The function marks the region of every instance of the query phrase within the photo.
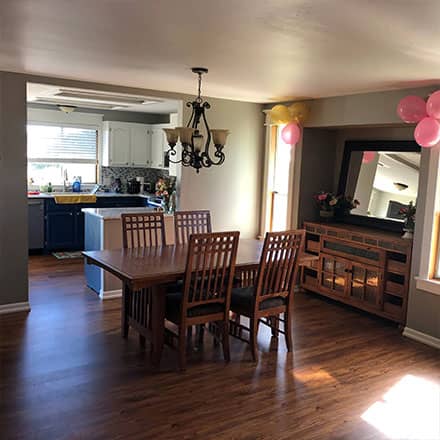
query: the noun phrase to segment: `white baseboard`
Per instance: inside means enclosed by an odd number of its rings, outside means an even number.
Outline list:
[[[99,296],[102,300],[106,300],[111,299],[118,298],[122,297],[122,289],[113,290],[109,291],[103,291],[101,288],[99,295]]]
[[[2,305],[0,305],[0,315],[3,314],[15,313],[20,312],[28,312],[31,310],[29,302],[25,301],[27,302],[14,303]]]
[[[435,348],[440,349],[440,339],[424,333],[413,329],[408,327],[405,327],[403,332],[403,336],[405,336],[409,338],[425,344],[431,346]]]

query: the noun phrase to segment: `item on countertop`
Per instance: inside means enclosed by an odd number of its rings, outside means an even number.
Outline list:
[[[127,181],[127,193],[132,194],[139,194],[140,192],[141,187],[140,182],[135,179],[137,178],[133,178],[133,179]]]
[[[74,181],[72,185],[72,191],[77,193],[81,192],[81,177],[77,176],[75,178],[74,176]]]
[[[151,182],[145,182],[144,187],[144,192],[151,193],[153,193],[155,185]]]
[[[113,192],[117,193],[121,193],[122,191],[122,183],[120,178],[115,178],[112,184],[111,188]]]
[[[403,229],[404,233],[401,237],[407,239],[412,239],[415,227],[416,204],[415,206],[411,200],[407,207],[400,208],[399,214],[403,216],[404,222]]]
[[[51,182],[49,182],[47,186],[47,190],[45,190],[49,193],[50,193],[54,190],[53,189]]]
[[[155,195],[162,198],[162,207],[165,213],[173,213],[176,208],[176,178],[160,178],[156,183],[156,190]]]

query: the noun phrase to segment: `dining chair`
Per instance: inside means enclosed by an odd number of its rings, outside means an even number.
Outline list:
[[[180,245],[188,243],[190,234],[203,233],[212,233],[210,210],[196,210],[194,211],[176,211],[174,215],[175,233],[175,242]]]
[[[298,260],[300,255],[304,250],[305,230],[292,230],[289,231],[266,233],[258,270],[255,274],[254,283],[250,282],[247,286],[233,288],[231,298],[231,310],[235,315],[235,319],[230,321],[231,335],[250,344],[253,360],[258,361],[257,340],[258,328],[260,322],[272,328],[272,335],[277,337],[279,333],[284,333],[287,349],[290,353],[292,349],[291,313],[293,302],[293,294],[298,272]],[[241,315],[249,318],[249,327],[244,326],[240,321]],[[242,337],[242,330],[249,332],[249,340]],[[285,325],[282,331],[279,325],[281,321]],[[282,313],[284,319],[279,318]]]
[[[175,241],[177,245],[187,244],[191,234],[200,233],[211,233],[212,231],[210,210],[188,210],[186,211],[177,211],[174,213]],[[203,340],[204,329],[203,325],[197,325],[197,337],[200,344]],[[188,337],[191,337],[192,333],[192,327],[188,327]]]
[[[158,246],[165,245],[165,236],[164,217],[163,212],[148,212],[146,213],[128,213],[122,214],[123,242],[123,248]]]
[[[229,336],[229,312],[231,293],[235,268],[239,236],[239,232],[230,232],[195,234],[190,234],[185,274],[182,291],[173,293],[167,294],[166,299],[165,318],[176,325],[179,332],[176,333],[167,328],[166,330],[167,336],[178,340],[179,362],[180,369],[184,370],[186,366],[186,335],[188,327],[214,321],[221,330],[221,339],[225,361],[230,361]]]
[[[121,215],[122,223],[122,240],[124,248],[134,248],[155,247],[165,245],[165,232],[163,212],[148,212],[146,213],[125,213]],[[151,327],[151,289],[147,288],[134,292],[125,292],[125,300],[126,304],[124,308],[129,317],[135,321],[140,323],[145,327]],[[141,345],[145,346],[145,337],[140,334],[139,339]]]

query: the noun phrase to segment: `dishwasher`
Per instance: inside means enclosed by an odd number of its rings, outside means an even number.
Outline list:
[[[44,200],[36,200],[28,199],[28,246],[29,250],[36,250],[44,248]]]

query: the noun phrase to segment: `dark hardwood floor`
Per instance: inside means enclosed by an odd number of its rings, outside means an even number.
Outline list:
[[[32,310],[29,314],[0,315],[0,439],[7,439],[281,439],[390,439],[377,428],[363,420],[362,416],[375,402],[383,402],[384,394],[408,375],[438,383],[440,372],[439,351],[402,337],[395,325],[310,294],[296,294],[293,327],[294,352],[287,355],[283,338],[271,339],[269,330],[261,329],[259,335],[260,360],[257,365],[252,363],[248,345],[231,339],[231,363],[225,366],[220,346],[215,348],[210,335],[206,335],[203,347],[189,353],[186,373],[177,372],[177,352],[165,347],[160,373],[151,368],[148,345],[144,351],[139,347],[137,335],[131,331],[128,342],[120,338],[120,300],[100,301],[84,284],[82,260],[58,261],[48,256],[30,258],[30,299]]]

